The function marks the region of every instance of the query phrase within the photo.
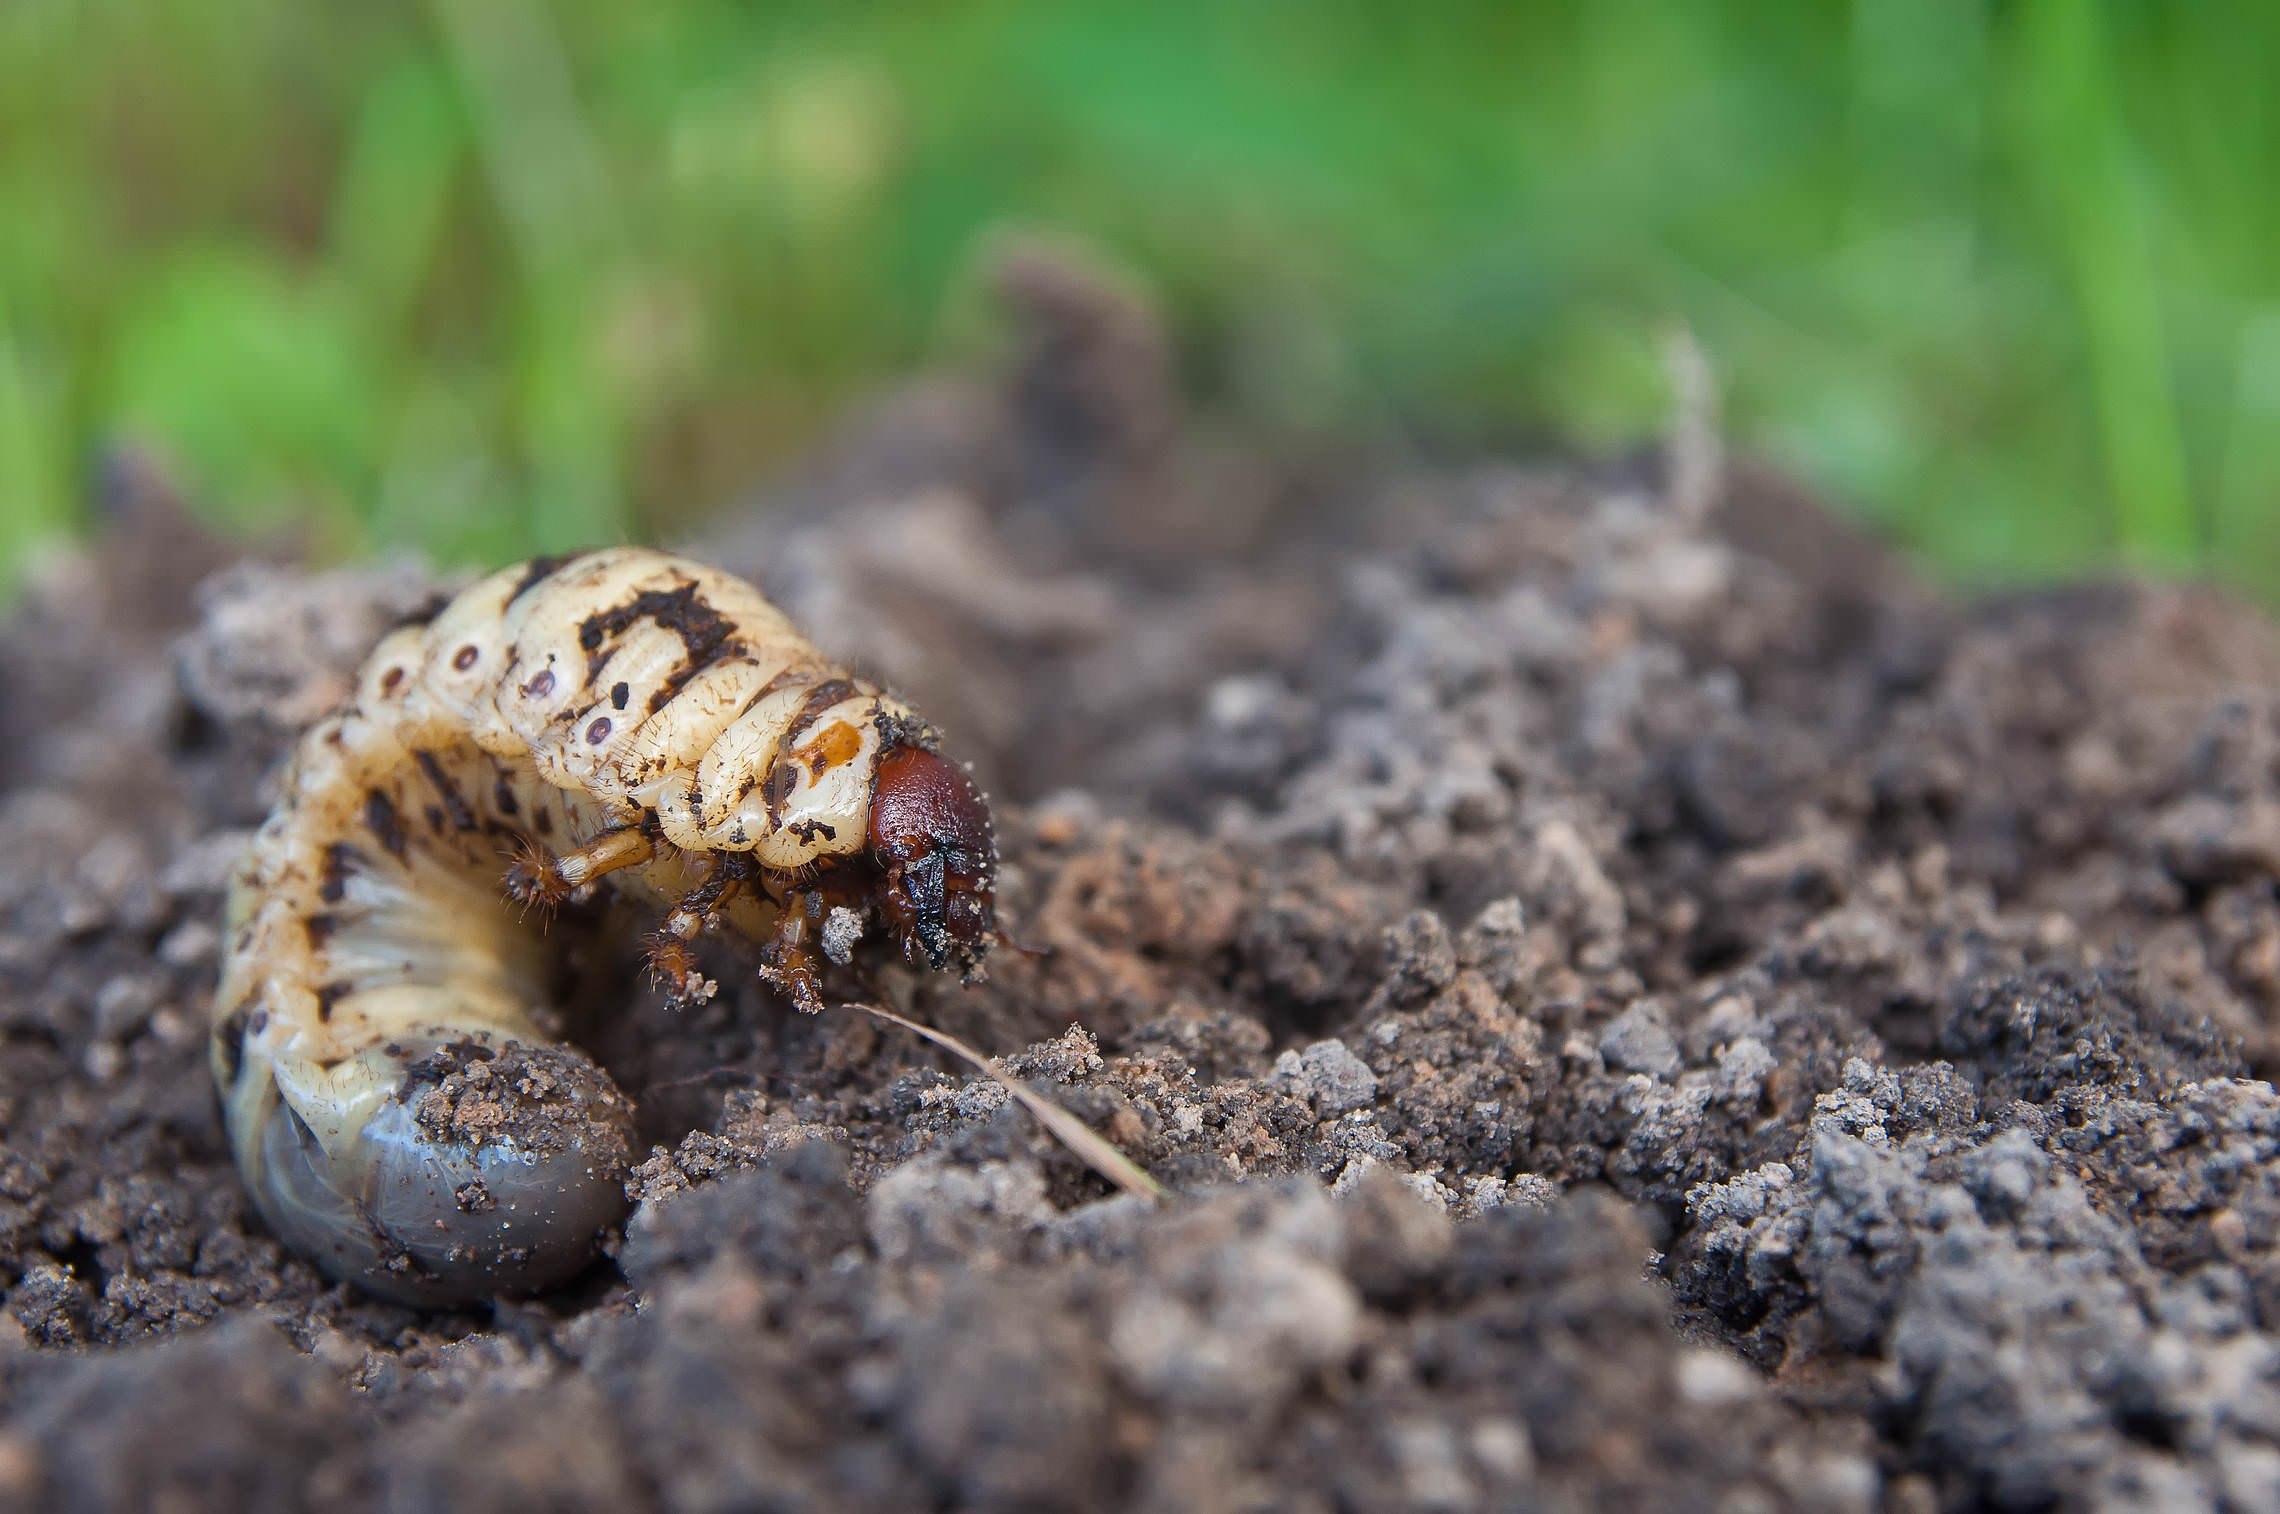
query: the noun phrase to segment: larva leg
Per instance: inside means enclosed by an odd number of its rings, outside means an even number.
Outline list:
[[[709,999],[718,985],[702,975],[691,947],[702,934],[718,927],[721,907],[742,890],[744,879],[723,869],[678,901],[648,944],[648,967],[653,980],[665,987],[676,1007]]]
[[[504,884],[508,897],[524,908],[552,909],[560,905],[576,890],[612,872],[650,862],[654,854],[654,843],[638,830],[627,828],[605,832],[579,849],[553,855],[534,843],[526,843],[508,870]]]
[[[820,895],[805,890],[792,893],[784,903],[775,937],[760,948],[761,977],[792,999],[795,1007],[805,1013],[818,1013],[824,1008],[818,963],[810,945],[822,920],[823,902]]]
[[[653,934],[647,945],[647,965],[651,980],[666,991],[669,1007],[678,1009],[709,1000],[717,990],[717,983],[703,974],[692,947],[693,932],[685,936],[668,927]]]

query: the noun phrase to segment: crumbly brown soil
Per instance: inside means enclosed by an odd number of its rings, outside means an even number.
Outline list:
[[[1182,418],[1144,311],[1068,264],[1009,260],[1010,370],[901,392],[698,549],[762,582],[824,645],[904,686],[974,760],[1003,818],[1005,920],[1038,957],[1001,952],[977,989],[887,974],[890,999],[1010,1061],[1179,1191],[1160,1209],[1112,1193],[988,1082],[868,1017],[789,1015],[729,960],[718,1000],[675,1015],[641,989],[606,918],[566,917],[553,928],[601,1057],[644,1109],[637,1212],[608,1263],[560,1296],[430,1317],[357,1299],[277,1251],[237,1192],[204,1066],[221,882],[295,728],[330,703],[377,632],[438,587],[426,571],[234,566],[132,489],[112,540],[46,577],[0,636],[0,1456],[0,1507],[205,1509],[1817,1509],[2280,1508],[2280,1104],[2267,1080],[2280,1064],[2280,637],[2263,617],[2202,591],[2123,585],[1951,604],[1777,480],[1737,469],[1704,519],[1662,455],[1581,470],[1233,443]]]

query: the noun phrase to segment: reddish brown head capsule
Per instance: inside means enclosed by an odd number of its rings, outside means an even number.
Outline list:
[[[895,931],[907,959],[923,958],[938,971],[954,960],[968,971],[979,961],[994,935],[994,831],[986,802],[963,768],[936,753],[913,745],[888,750],[878,761],[871,799],[868,844],[880,877],[875,902]]]

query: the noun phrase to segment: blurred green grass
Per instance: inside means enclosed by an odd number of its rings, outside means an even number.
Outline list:
[[[1668,408],[1656,344],[1683,320],[1717,363],[1737,443],[1781,459],[1960,577],[2028,579],[2117,563],[2210,574],[2280,598],[2280,118],[2267,65],[2280,54],[2280,6],[1975,0],[1403,7],[1330,3],[837,5],[513,0],[315,6],[283,0],[8,0],[0,6],[0,571],[84,519],[88,458],[119,437],[160,444],[219,517],[242,528],[296,523],[332,553],[406,541],[463,561],[672,528],[791,454],[869,385],[986,339],[962,292],[978,238],[1008,223],[1072,230],[1139,271],[1162,293],[1200,397],[1275,426],[1462,443],[1553,437],[1613,448],[1658,431]]]

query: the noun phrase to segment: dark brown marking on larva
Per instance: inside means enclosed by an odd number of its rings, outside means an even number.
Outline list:
[[[398,618],[387,627],[389,631],[427,626],[451,603],[454,596],[446,592],[438,591],[431,594],[417,606]]]
[[[618,649],[619,644],[614,642],[596,651],[589,651],[583,686],[591,687],[598,680]]]
[[[740,719],[764,700],[786,688],[805,683],[814,673],[812,666],[802,662],[795,662],[773,676],[739,705],[732,719]],[[650,704],[651,712],[655,714],[694,670],[679,676],[653,697]]]
[[[735,626],[699,595],[697,583],[689,580],[670,590],[642,590],[626,604],[593,614],[580,625],[580,646],[590,652],[598,649],[605,638],[619,635],[644,617],[680,636],[691,660],[705,660],[733,636]]]
[[[543,555],[530,560],[524,574],[505,604],[510,607],[527,593],[558,571],[590,554],[585,551],[571,554]]]
[[[656,810],[651,808],[643,810],[637,827],[640,834],[654,842],[662,839],[663,829],[661,820]]]
[[[519,805],[509,774],[501,773],[496,780],[494,792],[494,806],[502,816],[513,817],[518,811]]]
[[[609,696],[613,709],[622,712],[626,707],[630,697],[630,685],[623,681],[619,681],[612,686]]]
[[[473,666],[480,656],[479,648],[472,643],[460,647],[453,656],[452,665],[455,670],[465,672]]]
[[[670,673],[652,693],[647,702],[647,713],[655,714],[676,697],[684,686],[700,672],[719,663],[743,657],[746,649],[740,641],[723,642],[714,654],[700,660],[686,659]],[[756,695],[737,711],[740,717],[760,696]],[[785,675],[779,674],[768,687],[775,688]]]
[[[700,672],[720,661],[744,652],[742,642],[728,640],[721,643],[703,656],[691,656],[673,670],[662,682],[650,701],[650,711],[654,713],[678,694],[683,687]]]
[[[534,812],[533,827],[541,837],[551,834],[553,827],[553,817],[549,809],[542,805]]]
[[[401,684],[405,676],[405,669],[399,666],[389,668],[383,675],[380,681],[380,689],[383,694],[392,695]]]
[[[316,1012],[320,1023],[330,1023],[337,1002],[354,991],[352,984],[336,981],[320,985],[315,991]]]
[[[340,922],[337,916],[328,912],[317,912],[304,917],[302,924],[311,949],[322,949],[339,927]]]
[[[414,759],[436,794],[454,829],[463,833],[476,830],[478,826],[473,808],[432,751],[420,748],[414,752]]]
[[[431,833],[439,837],[445,834],[449,826],[448,819],[440,806],[431,803],[424,807],[423,816]]]
[[[245,1035],[258,1035],[265,1031],[270,1018],[266,1008],[254,1010],[247,1021],[245,1028]]]
[[[781,827],[781,808],[790,799],[798,780],[796,764],[778,763],[771,767],[762,785],[762,796],[768,810],[771,830]]]
[[[551,668],[542,670],[521,686],[520,692],[527,698],[543,698],[552,692],[555,684],[555,676]]]
[[[367,792],[364,816],[366,826],[385,849],[400,860],[406,856],[408,840],[400,815],[392,798],[384,790],[374,789]]]
[[[783,748],[788,751],[826,711],[856,695],[859,691],[853,682],[845,678],[833,678],[816,685],[803,701],[783,739]]]
[[[368,864],[365,854],[353,845],[336,842],[327,846],[320,896],[326,903],[337,903],[343,898],[346,880],[350,872],[361,870]]]
[[[227,1064],[225,1084],[235,1084],[243,1063],[243,1041],[248,1019],[247,1008],[240,1006],[223,1019],[216,1028],[215,1042]]]
[[[585,739],[588,745],[602,745],[609,737],[613,728],[610,718],[605,716],[596,719],[586,728]]]

